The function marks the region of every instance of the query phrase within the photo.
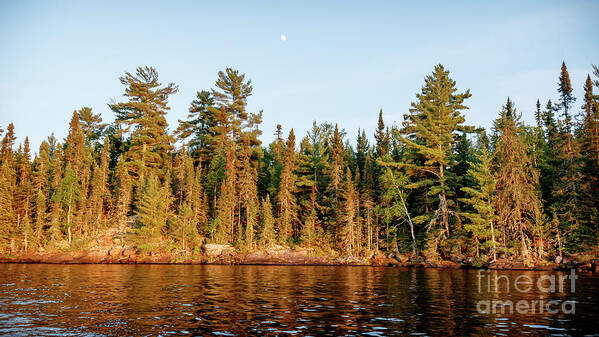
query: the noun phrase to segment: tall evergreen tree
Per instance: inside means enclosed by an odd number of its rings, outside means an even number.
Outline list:
[[[215,132],[216,122],[214,114],[214,98],[209,91],[202,91],[196,93],[196,99],[191,102],[187,121],[179,120],[179,125],[175,132],[179,140],[183,140],[190,149],[194,157],[205,163],[213,157],[214,147],[213,141],[215,137]]]
[[[464,125],[465,119],[462,112],[468,108],[464,104],[465,100],[471,96],[469,90],[463,93],[457,93],[455,81],[449,77],[449,72],[441,65],[436,65],[433,73],[425,78],[425,84],[420,93],[416,95],[418,101],[413,103],[409,114],[404,116],[404,140],[407,147],[414,154],[411,160],[411,175],[415,178],[411,188],[424,188],[426,192],[426,203],[431,206],[431,211],[414,217],[414,222],[419,224],[426,223],[431,235],[429,242],[433,253],[437,252],[437,247],[442,240],[450,236],[451,218],[455,218],[456,212],[451,190],[447,183],[447,169],[455,164],[452,151],[458,139],[458,132],[472,129]]]
[[[45,232],[44,230],[48,220],[48,207],[50,163],[50,147],[47,141],[43,141],[40,146],[38,155],[34,162],[34,167],[32,180],[34,192],[34,242],[39,246],[45,244]]]
[[[18,181],[17,188],[16,199],[18,223],[24,248],[26,252],[33,237],[33,227],[31,219],[31,209],[33,194],[33,188],[31,178],[31,162],[28,136],[25,139],[23,150],[18,161],[18,168],[17,177]]]
[[[124,157],[130,174],[134,177],[136,182],[143,182],[145,177],[151,174],[161,177],[165,175],[164,169],[172,148],[172,141],[167,132],[166,112],[171,109],[168,105],[169,96],[178,92],[178,88],[173,82],[163,87],[158,79],[158,72],[153,67],[139,67],[134,74],[127,72],[119,81],[126,87],[124,96],[129,100],[122,102],[109,104],[109,106],[116,115],[116,122],[130,134],[130,142],[131,146]]]
[[[356,239],[357,226],[356,219],[357,215],[356,202],[356,192],[355,190],[351,172],[347,167],[345,177],[346,175],[343,191],[343,201],[342,212],[340,217],[341,223],[341,227],[339,235],[341,250],[347,255],[351,256],[358,252],[358,243]]]
[[[296,183],[297,178],[295,174],[296,162],[295,135],[293,129],[291,129],[286,142],[286,146],[284,158],[284,164],[280,179],[279,190],[277,197],[278,221],[278,233],[280,242],[284,242],[291,238],[297,229],[298,221],[297,206],[297,202],[295,194],[297,190]]]
[[[405,167],[404,163],[391,161],[388,155],[379,160],[380,164],[385,168],[384,174],[380,177],[381,185],[383,189],[381,195],[381,200],[384,206],[382,212],[385,223],[392,223],[396,232],[400,223],[407,223],[409,227],[410,237],[411,242],[410,244],[412,253],[416,256],[417,250],[417,244],[415,234],[415,227],[407,206],[407,187],[410,182],[408,177],[404,172]]]
[[[140,248],[150,250],[160,248],[162,239],[167,232],[168,225],[173,215],[171,209],[172,197],[168,180],[162,185],[157,176],[150,175],[146,181],[142,196],[137,213],[139,217],[139,228],[137,234],[137,239],[140,243]],[[187,226],[187,230],[192,226]]]
[[[239,211],[241,212],[243,207],[245,230],[244,240],[248,249],[252,249],[254,245],[254,233],[256,225],[258,209],[257,192],[257,175],[256,170],[251,164],[251,151],[248,137],[246,135],[246,140],[244,143],[239,165]],[[242,236],[242,230],[239,228],[238,236]],[[241,218],[239,222],[241,224]]]
[[[272,205],[270,200],[270,196],[267,194],[261,205],[261,210],[260,212],[261,216],[262,228],[260,238],[260,243],[262,247],[269,248],[275,244],[276,240],[275,223],[275,219],[272,212]]]
[[[119,232],[127,227],[127,217],[130,208],[132,197],[132,183],[123,157],[121,157],[116,168],[116,180],[117,184],[115,188],[116,194],[115,216],[117,225],[117,231]]]
[[[497,260],[497,243],[496,239],[497,233],[494,227],[494,223],[496,219],[494,204],[496,196],[496,180],[492,171],[492,164],[491,155],[484,145],[477,155],[477,161],[471,163],[471,167],[467,173],[475,183],[473,187],[467,186],[461,187],[466,196],[461,200],[473,209],[463,212],[460,214],[468,220],[464,226],[467,231],[471,234],[475,249],[476,255],[480,257],[480,252],[481,248],[490,248],[493,260]]]
[[[383,118],[383,114],[382,109],[380,109],[378,119],[377,128],[374,136],[375,140],[376,150],[376,154],[377,158],[382,157],[390,152],[390,146],[391,148],[390,140],[390,136],[386,129]]]
[[[526,258],[530,257],[531,232],[537,221],[540,205],[536,187],[538,183],[538,173],[535,169],[523,139],[520,121],[512,102],[509,99],[503,108],[500,118],[504,119],[498,124],[502,125],[496,153],[499,168],[496,174],[497,197],[494,203],[497,215],[498,230],[502,231],[502,246],[508,248],[513,239],[520,243],[515,248],[520,249],[520,256]]]
[[[59,203],[66,208],[66,224],[65,224],[68,235],[69,244],[72,244],[72,219],[73,209],[77,202],[82,198],[79,179],[76,174],[75,170],[69,166],[67,166],[63,177],[58,185],[53,198],[54,201]]]
[[[85,136],[86,142],[89,146],[94,146],[97,141],[101,138],[107,125],[108,124],[104,123],[100,114],[94,114],[91,108],[87,107],[82,107],[78,112],[80,127],[83,132]]]
[[[237,159],[235,153],[235,149],[233,145],[229,145],[227,150],[225,172],[225,176],[221,186],[217,206],[216,217],[213,222],[214,223],[212,236],[217,242],[226,243],[233,243],[235,239],[235,210],[237,206],[237,195],[236,191],[237,173]]]
[[[0,164],[0,249],[5,251],[8,249],[12,250],[14,249],[14,227],[17,222],[17,215],[14,208],[15,180],[15,173],[7,154],[3,153],[4,158],[2,164]],[[11,247],[12,242],[13,246]]]
[[[558,91],[560,98],[558,106],[562,113],[563,118],[562,127],[558,132],[557,153],[556,158],[558,162],[556,178],[552,194],[555,203],[553,205],[564,230],[571,234],[570,244],[580,243],[584,238],[584,232],[582,231],[582,216],[580,207],[577,206],[581,204],[581,187],[582,183],[581,168],[581,160],[579,144],[574,137],[572,127],[572,121],[570,109],[575,99],[573,96],[573,90],[565,63],[562,63],[558,86]]]

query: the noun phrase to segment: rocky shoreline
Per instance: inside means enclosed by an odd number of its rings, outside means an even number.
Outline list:
[[[196,256],[183,256],[164,253],[160,254],[141,254],[131,247],[126,246],[104,250],[56,252],[42,252],[30,253],[25,255],[0,258],[0,263],[35,263],[58,264],[181,264],[248,265],[310,265],[333,266],[375,266],[408,267],[461,269],[524,270],[541,270],[546,271],[575,269],[580,272],[599,272],[599,259],[594,259],[587,261],[580,261],[570,258],[565,258],[558,263],[554,262],[544,262],[528,265],[522,262],[503,259],[499,259],[492,263],[481,265],[474,265],[472,259],[461,259],[438,261],[424,261],[420,257],[413,260],[409,256],[399,255],[386,255],[376,254],[368,258],[362,257],[334,257],[317,255],[306,249],[293,250],[288,248],[278,247],[266,250],[250,252],[240,252],[227,245],[206,244],[202,248],[202,253]]]

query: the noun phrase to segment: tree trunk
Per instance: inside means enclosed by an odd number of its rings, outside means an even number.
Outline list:
[[[491,233],[492,241],[493,247],[492,245],[493,257],[493,261],[496,261],[497,258],[496,253],[496,244],[494,232],[494,228],[493,221],[490,222],[491,226]]]

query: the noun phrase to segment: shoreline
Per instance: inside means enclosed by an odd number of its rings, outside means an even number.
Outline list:
[[[231,250],[208,251],[201,255],[186,257],[163,253],[147,255],[140,254],[128,248],[115,251],[111,250],[102,253],[81,251],[77,252],[30,253],[17,256],[0,258],[0,263],[25,264],[145,264],[168,265],[267,265],[290,266],[359,266],[458,269],[520,270],[525,271],[561,271],[575,269],[579,272],[590,272],[599,273],[599,259],[592,259],[588,261],[567,260],[563,263],[546,262],[542,261],[529,266],[522,262],[503,259],[499,259],[495,262],[482,265],[475,265],[467,261],[452,261],[448,260],[434,261],[413,261],[407,256],[392,256],[375,255],[370,258],[336,258],[329,256],[322,256],[312,255],[303,250],[282,249],[271,251],[259,251],[247,253],[242,253]]]

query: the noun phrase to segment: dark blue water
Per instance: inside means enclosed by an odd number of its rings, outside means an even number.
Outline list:
[[[103,336],[144,335],[296,335],[364,335],[377,336],[400,335],[599,335],[599,276],[591,274],[578,274],[573,293],[569,279],[564,285],[564,289],[546,292],[535,285],[540,277],[543,285],[551,285],[550,278],[568,275],[563,273],[531,272],[479,272],[475,270],[411,269],[379,267],[259,266],[125,265],[72,265],[0,264],[0,335],[72,335]],[[528,309],[522,313],[512,310],[503,301],[495,312],[485,312],[483,304],[494,300],[530,303],[555,301],[548,307],[558,312],[550,312]],[[520,289],[527,290],[526,277],[535,283],[526,293],[513,288],[517,277],[521,277]],[[499,290],[486,285],[500,275]],[[569,312],[573,304],[576,313]]]

